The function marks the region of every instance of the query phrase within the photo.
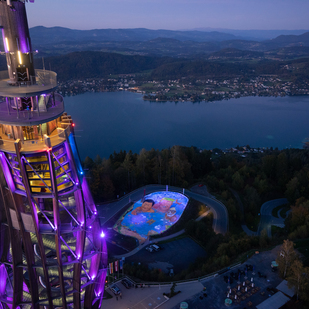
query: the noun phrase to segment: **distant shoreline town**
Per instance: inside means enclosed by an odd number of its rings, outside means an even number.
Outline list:
[[[185,78],[176,80],[160,81],[153,80],[147,81],[139,81],[135,75],[129,74],[107,79],[99,78],[91,78],[83,80],[72,80],[58,83],[58,92],[64,96],[72,96],[89,92],[104,92],[127,91],[139,93],[143,94],[143,99],[147,101],[157,102],[174,101],[190,101],[195,102],[206,101],[208,102],[234,98],[253,96],[268,96],[279,97],[290,96],[309,95],[309,83],[305,82],[300,86],[290,81],[285,81],[275,76],[261,76],[249,79],[238,77],[222,79],[197,79],[192,81]]]

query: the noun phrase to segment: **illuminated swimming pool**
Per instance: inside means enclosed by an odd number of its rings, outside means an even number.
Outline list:
[[[182,194],[176,192],[164,191],[148,194],[142,199],[133,204],[122,216],[117,222],[114,227],[114,229],[123,234],[133,236],[137,238],[141,241],[145,240],[148,236],[162,233],[168,229],[178,221],[182,214],[188,203],[188,198]]]

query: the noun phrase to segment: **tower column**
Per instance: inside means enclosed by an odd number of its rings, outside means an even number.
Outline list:
[[[39,222],[37,213],[32,197],[27,175],[22,157],[21,158],[19,143],[16,143],[16,152],[23,180],[23,182],[25,189],[27,193],[27,198],[28,202],[31,212],[36,236],[38,243],[44,276],[45,279],[46,289],[48,301],[50,308],[53,308],[51,287],[49,283],[49,276],[46,263],[46,257],[43,243],[41,234],[40,233]],[[32,247],[32,251],[33,253],[33,249]]]
[[[63,273],[62,257],[61,242],[61,223],[59,213],[59,206],[56,180],[54,163],[53,159],[51,155],[51,151],[48,151],[47,153],[50,169],[51,182],[52,186],[53,194],[53,208],[55,228],[56,228],[55,238],[57,257],[59,277],[60,284],[60,288],[62,296],[63,307],[65,308],[67,307],[66,294]]]

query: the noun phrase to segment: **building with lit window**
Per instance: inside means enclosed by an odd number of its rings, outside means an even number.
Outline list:
[[[83,173],[74,137],[74,125],[70,116],[65,113],[63,97],[55,92],[57,85],[57,76],[55,72],[34,69],[33,58],[35,53],[32,49],[25,8],[25,0],[0,0],[0,25],[2,32],[3,41],[8,70],[0,73],[0,258],[0,308],[100,308],[103,296],[106,273],[107,255],[104,233],[101,228],[96,208]]]

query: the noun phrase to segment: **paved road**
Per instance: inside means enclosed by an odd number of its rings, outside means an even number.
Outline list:
[[[153,193],[151,192],[166,190],[166,186],[160,185],[150,185],[138,189],[126,195],[122,198],[115,202],[102,205],[98,205],[98,211],[101,219],[101,224],[103,225],[119,211],[124,208],[125,208],[129,201],[136,201],[142,198],[144,194],[144,190],[146,190],[146,194]],[[220,202],[212,198],[207,197],[190,191],[185,189],[185,195],[189,197],[193,198],[205,204],[210,208],[214,215],[213,227],[215,232],[224,234],[228,232],[228,213],[226,207]],[[169,191],[182,192],[183,189],[175,187],[169,187]]]
[[[273,216],[272,215],[272,210],[278,206],[283,205],[288,203],[288,201],[285,197],[281,199],[277,199],[269,201],[265,203],[261,206],[261,212],[260,210],[261,217],[257,233],[257,235],[260,235],[262,230],[266,228],[268,236],[271,237],[271,225],[274,225],[282,227],[284,226],[284,219],[282,218],[277,218]]]
[[[228,231],[228,213],[226,207],[222,203],[217,200],[189,191],[185,191],[186,195],[199,201],[205,204],[209,207],[210,207],[212,212],[213,212],[214,217],[213,224],[213,228],[216,233],[226,234]]]

